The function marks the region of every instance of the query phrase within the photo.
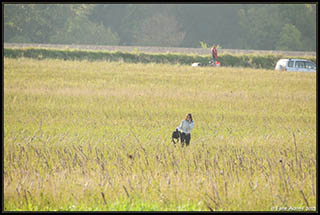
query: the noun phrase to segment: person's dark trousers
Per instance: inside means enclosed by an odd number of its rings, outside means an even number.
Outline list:
[[[215,57],[212,56],[213,64],[214,65],[216,65],[216,61],[217,61]]]
[[[188,146],[190,143],[191,136],[189,132],[189,134],[187,134],[183,132],[180,134],[181,143],[183,147],[185,142],[186,146]]]

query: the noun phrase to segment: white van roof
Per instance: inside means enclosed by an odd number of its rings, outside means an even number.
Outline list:
[[[288,60],[301,61],[308,61],[310,60],[302,59],[289,58]]]

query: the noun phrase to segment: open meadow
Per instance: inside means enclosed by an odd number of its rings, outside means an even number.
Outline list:
[[[316,73],[279,72],[271,70],[223,67],[219,68],[161,64],[151,64],[96,61],[41,60],[22,58],[14,59],[4,57],[3,92],[4,109],[3,182],[4,211],[153,211],[266,211],[289,210],[316,210]],[[174,146],[171,142],[171,134],[188,112],[192,113],[195,126],[191,134],[191,142],[189,147]]]

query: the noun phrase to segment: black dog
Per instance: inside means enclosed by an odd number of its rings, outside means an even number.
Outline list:
[[[172,137],[172,142],[175,144],[179,142],[180,134],[180,133],[177,128],[174,132],[173,130]]]

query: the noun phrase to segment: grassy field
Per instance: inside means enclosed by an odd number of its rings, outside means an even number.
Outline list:
[[[202,68],[178,65],[121,63],[53,60],[14,59],[4,58],[4,132],[3,161],[4,211],[50,211],[54,210],[69,211],[263,211],[290,210],[316,210],[316,73],[296,73],[236,68]],[[195,124],[189,147],[173,147],[170,135],[187,113],[192,113]]]

